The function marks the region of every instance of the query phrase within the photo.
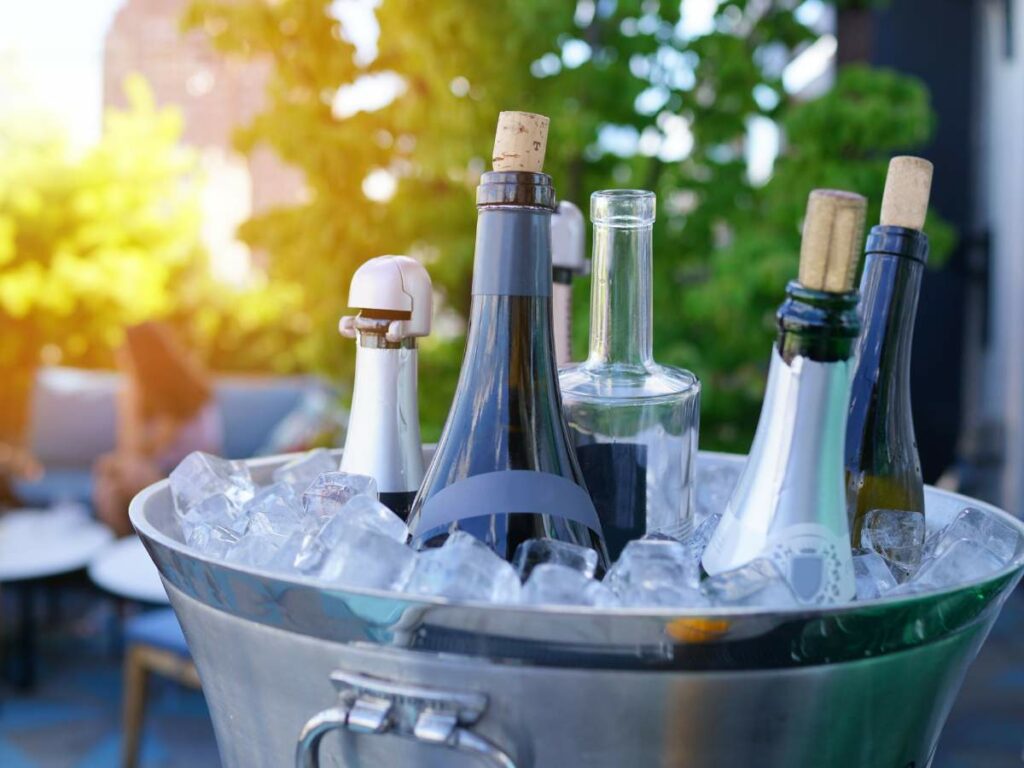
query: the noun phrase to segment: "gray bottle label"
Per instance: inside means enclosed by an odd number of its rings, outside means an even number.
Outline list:
[[[586,490],[564,477],[549,473],[530,470],[504,470],[471,476],[445,488],[427,500],[421,511],[419,529],[424,531],[446,526],[463,519],[500,514],[530,513],[562,518],[583,524],[600,535],[601,526],[593,504]]]
[[[550,245],[550,227],[551,211],[537,209],[508,207],[482,210],[477,223],[472,295],[529,296],[551,296],[552,276]]]

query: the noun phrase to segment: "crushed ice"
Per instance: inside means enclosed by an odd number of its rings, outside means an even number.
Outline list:
[[[270,485],[258,488],[245,464],[197,452],[189,455],[170,475],[170,486],[184,542],[204,555],[244,566],[313,578],[328,584],[505,604],[643,608],[757,607],[775,609],[799,605],[786,578],[770,560],[759,559],[729,572],[706,577],[699,562],[736,478],[734,467],[712,470],[704,489],[697,488],[697,525],[681,540],[659,533],[631,542],[601,580],[597,568],[597,553],[586,547],[545,539],[528,540],[519,547],[510,565],[469,534],[455,531],[442,547],[418,552],[409,547],[406,523],[380,502],[373,478],[338,471],[338,462],[327,450],[313,450],[277,468]],[[871,510],[862,527],[862,549],[853,551],[857,600],[936,590],[982,578],[1009,564],[1021,546],[1017,530],[992,513],[967,507],[950,524],[926,537],[924,516],[900,510]]]

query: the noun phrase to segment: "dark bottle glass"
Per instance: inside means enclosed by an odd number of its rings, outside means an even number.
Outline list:
[[[550,221],[555,205],[550,176],[524,172],[490,172],[483,175],[477,195],[478,217],[471,310],[466,350],[453,403],[437,449],[412,508],[409,523],[415,547],[439,546],[453,530],[465,530],[480,539],[509,561],[520,543],[530,538],[550,538],[594,548],[603,567],[608,561],[597,515],[585,486],[562,413],[552,333]]]
[[[921,231],[897,226],[875,226],[867,239],[865,266],[860,287],[860,312],[864,326],[856,350],[857,365],[853,379],[846,437],[845,458],[851,535],[854,546],[860,546],[864,516],[872,509],[895,509],[924,514],[923,483],[912,418],[909,374],[914,323],[922,275],[928,253],[928,239]]]

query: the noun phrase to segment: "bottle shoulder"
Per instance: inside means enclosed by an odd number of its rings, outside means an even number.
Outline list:
[[[559,384],[564,400],[599,400],[638,401],[683,399],[698,396],[700,389],[700,382],[696,375],[685,369],[653,363],[644,366],[583,362],[565,366],[559,369]]]

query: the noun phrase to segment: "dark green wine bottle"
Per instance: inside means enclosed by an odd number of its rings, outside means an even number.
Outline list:
[[[883,201],[881,224],[872,228],[867,239],[865,264],[860,289],[861,336],[858,342],[847,427],[845,456],[851,537],[854,546],[860,546],[865,515],[873,509],[903,510],[910,514],[924,514],[923,482],[911,411],[910,364],[914,323],[923,272],[928,257],[928,239],[921,231],[927,209],[932,169],[931,164],[918,158],[897,157],[890,164]]]

